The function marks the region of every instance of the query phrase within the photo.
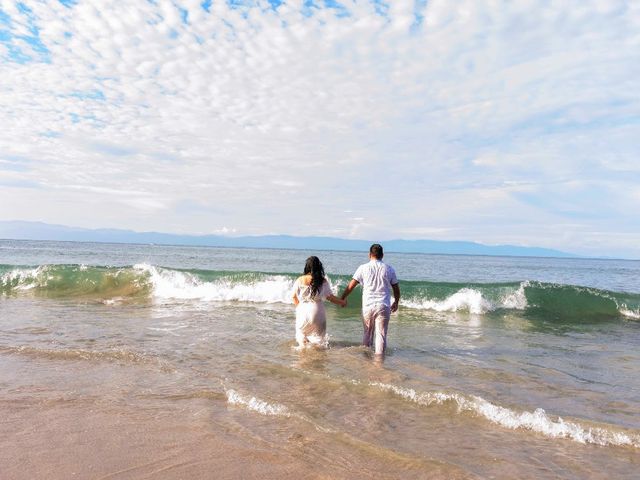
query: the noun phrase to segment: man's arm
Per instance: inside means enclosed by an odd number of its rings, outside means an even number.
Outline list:
[[[394,296],[394,301],[392,305],[391,306],[391,312],[393,312],[397,311],[400,299],[401,294],[400,293],[400,288],[398,283],[392,285],[393,292]]]
[[[327,298],[327,300],[331,302],[342,307],[346,307],[347,303],[346,300],[342,299],[339,298],[333,295],[329,295]]]
[[[341,299],[346,299],[347,297],[359,283],[356,279],[351,279],[350,283],[348,285],[341,295]]]

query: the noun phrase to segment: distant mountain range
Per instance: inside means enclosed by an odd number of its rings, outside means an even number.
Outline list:
[[[366,251],[373,241],[311,236],[301,237],[283,235],[245,236],[236,237],[216,235],[183,235],[153,232],[139,232],[117,229],[88,229],[49,224],[38,222],[10,221],[0,221],[0,239],[13,239],[125,243],[203,246],[318,250]],[[387,252],[447,254],[542,257],[577,257],[577,255],[547,248],[500,245],[493,246],[464,241],[408,240],[398,240],[380,241]]]

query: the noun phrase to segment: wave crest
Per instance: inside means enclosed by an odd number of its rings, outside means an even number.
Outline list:
[[[413,299],[403,302],[403,305],[411,308],[418,309],[431,310],[441,312],[448,312],[467,311],[474,314],[482,314],[495,309],[494,305],[486,299],[485,299],[480,291],[469,288],[463,288],[442,300],[420,299]]]
[[[465,311],[474,314],[483,314],[500,309],[508,309],[525,310],[528,305],[525,289],[529,284],[529,282],[522,282],[517,289],[507,288],[502,287],[503,292],[483,292],[481,288],[464,287],[447,296],[443,299],[418,297],[411,298],[403,302],[403,305],[413,309],[430,310],[440,312],[452,312]],[[493,298],[490,298],[490,293],[494,293]],[[422,293],[422,295],[428,295],[428,293]]]
[[[275,303],[290,304],[296,274],[249,272],[233,272],[202,270],[180,270],[145,264],[140,264],[130,267],[107,267],[76,265],[44,265],[36,267],[19,267],[0,265],[0,295],[32,295],[56,297],[75,297],[94,298],[108,305],[117,305],[133,298],[161,301],[179,300],[210,301],[235,301],[257,303]],[[502,310],[513,310],[542,313],[546,318],[576,320],[598,317],[623,317],[634,320],[640,319],[640,294],[608,291],[594,288],[532,281],[493,284],[487,283],[462,284],[419,281],[402,281],[402,308],[443,312],[466,312],[480,315]],[[336,276],[334,286],[334,294],[345,285],[349,277]],[[361,306],[360,295],[352,295],[350,305],[355,308]]]
[[[392,393],[407,400],[423,406],[440,405],[450,402],[454,404],[459,412],[469,412],[483,417],[492,423],[511,429],[523,429],[533,431],[551,438],[565,438],[584,444],[588,443],[603,446],[628,446],[640,448],[640,434],[624,432],[606,427],[596,427],[586,426],[579,423],[566,421],[559,417],[553,419],[543,409],[539,408],[532,412],[527,411],[519,412],[492,403],[479,396],[467,396],[455,393],[433,392],[419,393],[412,389],[372,381],[369,385],[384,391]]]
[[[213,301],[239,301],[259,303],[291,303],[291,292],[293,288],[294,280],[284,275],[268,275],[251,279],[242,278],[237,280],[230,276],[225,277],[211,281],[204,281],[192,273],[160,268],[145,264],[140,264],[133,267],[137,271],[147,275],[153,287],[152,292],[153,297],[157,299],[175,299]]]
[[[0,293],[9,294],[28,292],[44,296],[69,297],[92,296],[101,298],[118,296],[131,297],[147,294],[149,286],[145,277],[140,276],[130,268],[88,267],[84,265],[41,265],[34,268],[14,268],[0,275]]]

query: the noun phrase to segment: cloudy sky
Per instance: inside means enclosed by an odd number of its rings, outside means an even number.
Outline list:
[[[640,257],[640,2],[608,0],[389,0],[299,1],[185,0],[0,0],[0,220],[29,220],[92,228],[107,227],[180,233],[325,235],[376,240],[421,238],[551,247],[583,254]]]

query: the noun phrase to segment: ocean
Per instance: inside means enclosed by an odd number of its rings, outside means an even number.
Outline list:
[[[402,293],[400,308],[390,321],[387,355],[381,361],[361,345],[360,288],[350,295],[347,309],[327,304],[329,343],[327,349],[296,350],[291,289],[309,254],[320,256],[335,294],[340,294],[358,265],[367,261],[367,252],[312,251],[0,240],[0,401],[2,405],[0,479],[257,478],[569,478],[640,478],[640,261],[407,254],[387,252],[383,260],[396,268]]]

